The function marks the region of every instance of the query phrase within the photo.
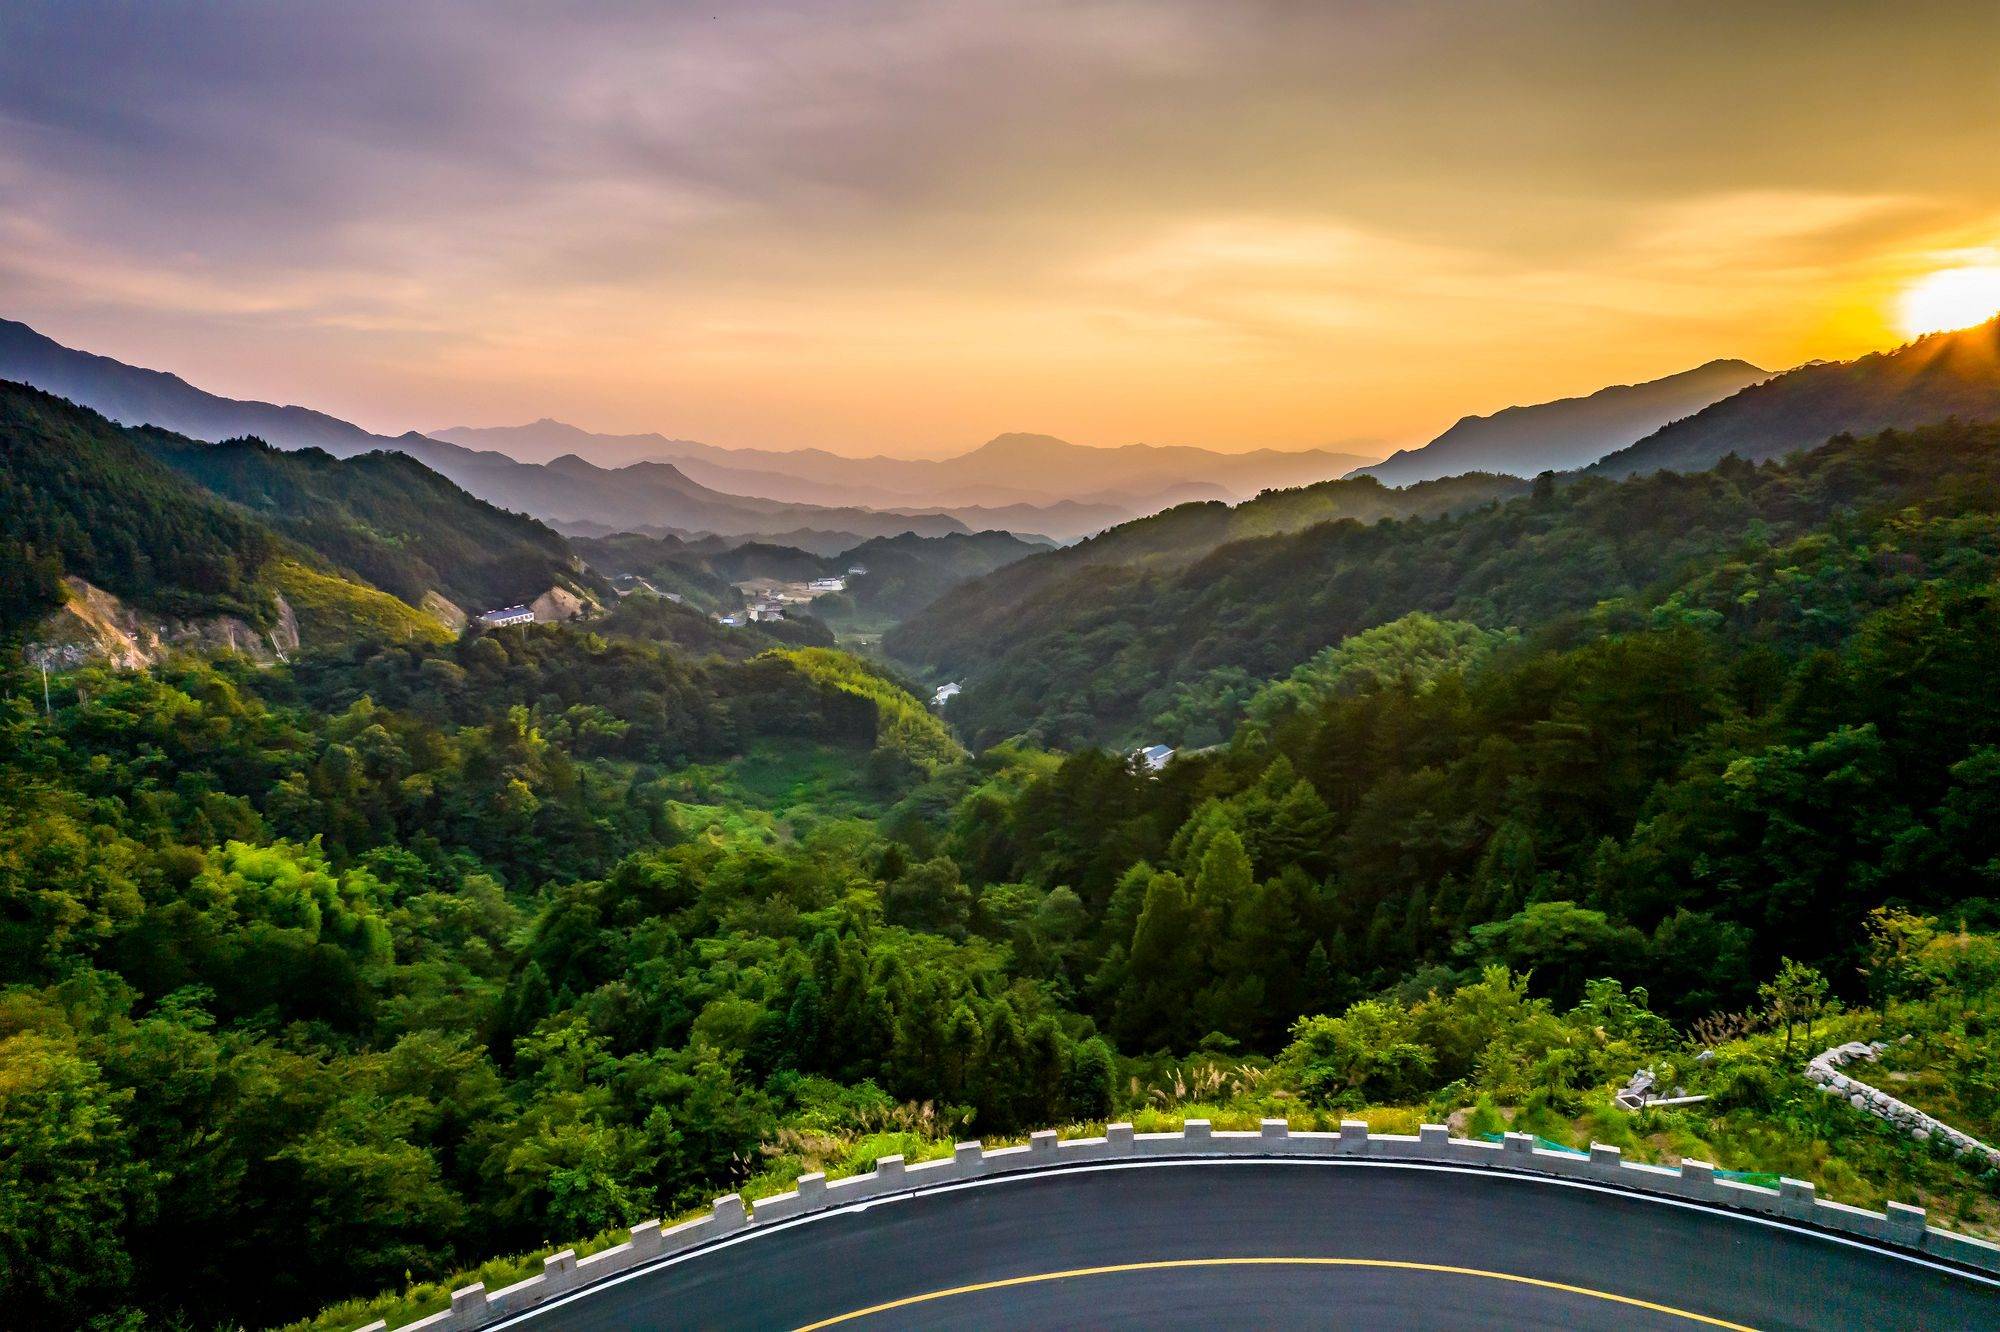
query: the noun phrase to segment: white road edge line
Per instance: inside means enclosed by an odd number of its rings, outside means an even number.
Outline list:
[[[486,1326],[491,1331],[517,1326],[636,1278],[649,1277],[678,1264],[705,1257],[723,1249],[797,1227],[919,1197],[1026,1180],[1114,1170],[1222,1166],[1249,1164],[1429,1171],[1540,1185],[1553,1185],[1690,1210],[1785,1231],[1912,1264],[2000,1290],[2000,1279],[1926,1258],[1779,1219],[1748,1214],[1725,1208],[1587,1181],[1512,1172],[1484,1166],[1344,1158],[1262,1157],[1247,1154],[1225,1158],[1164,1156],[1143,1160],[1079,1163],[1003,1173],[985,1178],[920,1185],[904,1192],[870,1198],[797,1217],[760,1224],[717,1241],[631,1269],[506,1316]]]

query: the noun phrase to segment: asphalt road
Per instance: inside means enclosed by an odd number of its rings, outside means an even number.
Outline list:
[[[844,1329],[1313,1326],[1367,1328],[1905,1328],[2000,1329],[2000,1287],[1856,1245],[1706,1209],[1486,1172],[1331,1163],[1185,1162],[1099,1170],[1067,1169],[892,1200],[757,1232],[552,1303],[501,1325],[531,1329],[802,1328],[824,1323]]]

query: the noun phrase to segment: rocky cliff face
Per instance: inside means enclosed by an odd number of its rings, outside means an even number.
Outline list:
[[[296,652],[301,644],[296,616],[281,595],[275,597],[279,620],[268,632],[230,615],[183,619],[138,611],[108,592],[74,576],[64,578],[69,600],[43,623],[23,654],[31,663],[70,667],[96,661],[127,669],[150,668],[171,651],[235,651],[261,662],[272,663]]]
[[[435,617],[454,634],[461,632],[469,621],[465,611],[435,590],[425,592],[421,602],[421,609]]]

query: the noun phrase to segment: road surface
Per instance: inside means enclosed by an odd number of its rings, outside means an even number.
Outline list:
[[[2000,1328],[2000,1284],[1778,1224],[1609,1190],[1461,1169],[1317,1161],[1161,1162],[1004,1177],[769,1226],[530,1310],[497,1325],[511,1329],[836,1328],[840,1329],[1311,1326],[1367,1328]]]

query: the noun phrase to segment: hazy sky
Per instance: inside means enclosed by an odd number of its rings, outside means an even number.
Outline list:
[[[1182,442],[1228,448],[1425,439],[1459,416],[1741,356],[1772,367],[1894,343],[1897,291],[1930,270],[2000,259],[2000,3],[1667,3],[834,3],[223,3],[8,0],[0,10],[0,310],[71,344],[166,369],[219,392],[310,404],[385,431],[558,417],[595,429],[659,431],[726,444],[915,452],[959,450],[1003,430],[1038,430],[1089,443]]]

